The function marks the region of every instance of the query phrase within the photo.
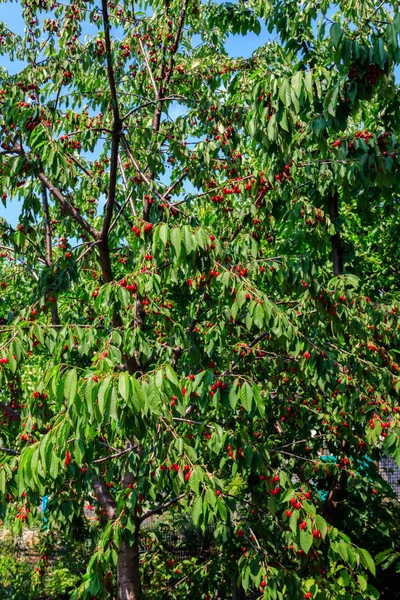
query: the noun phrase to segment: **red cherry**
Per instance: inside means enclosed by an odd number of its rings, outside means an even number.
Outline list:
[[[316,529],[312,531],[312,534],[314,538],[320,538],[321,536],[320,530]]]

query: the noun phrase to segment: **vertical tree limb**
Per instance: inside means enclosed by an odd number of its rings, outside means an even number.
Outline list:
[[[158,99],[153,116],[152,130],[154,134],[158,133],[161,124],[162,102],[166,94],[167,88],[171,78],[173,71],[175,56],[178,49],[188,6],[190,0],[183,0],[181,12],[178,20],[177,27],[173,43],[171,49],[168,66],[164,70],[164,54],[163,58],[160,89],[158,93]],[[150,204],[148,199],[144,199],[143,210],[143,220],[149,221],[150,213]],[[148,177],[151,181],[154,177],[154,173],[149,172]]]
[[[111,136],[110,171],[109,172],[109,183],[107,200],[105,210],[105,214],[101,231],[101,237],[106,240],[111,222],[115,201],[116,190],[120,135],[121,135],[122,121],[120,117],[117,93],[113,65],[110,32],[110,24],[108,10],[107,0],[102,0],[102,6],[106,53],[107,71],[111,100],[111,105],[113,113],[113,124]]]

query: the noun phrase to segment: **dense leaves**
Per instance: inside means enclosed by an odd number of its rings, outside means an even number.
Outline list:
[[[74,535],[87,517],[86,502],[95,507],[97,518],[90,530],[95,550],[73,598],[183,598],[200,589],[206,599],[229,591],[232,581],[263,598],[378,598],[383,587],[380,564],[393,570],[399,555],[398,533],[391,531],[399,512],[398,501],[379,471],[378,462],[387,455],[400,465],[399,412],[399,201],[398,87],[395,81],[400,20],[391,3],[341,1],[339,10],[328,2],[262,2],[201,4],[193,0],[111,4],[79,0],[68,3],[21,2],[27,30],[22,38],[0,25],[0,52],[24,62],[17,76],[0,70],[1,190],[4,206],[22,201],[18,226],[2,223],[0,378],[2,411],[0,487],[2,517],[18,527],[35,522],[41,497],[48,494],[47,527]],[[157,531],[141,538],[141,525],[174,509],[186,513],[203,532],[215,531],[206,554],[186,562],[183,577],[172,576]],[[226,37],[268,30],[274,36],[249,58],[231,58],[225,51]],[[148,565],[164,571],[159,583],[139,577],[139,552]],[[107,573],[118,568],[118,593]]]

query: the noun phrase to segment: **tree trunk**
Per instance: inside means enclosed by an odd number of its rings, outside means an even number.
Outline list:
[[[336,189],[329,200],[329,209],[330,219],[335,228],[335,233],[331,238],[333,266],[335,275],[339,275],[343,273],[343,250],[340,232],[339,209],[339,195]]]
[[[141,596],[140,571],[139,564],[139,534],[141,522],[139,518],[135,516],[135,540],[131,547],[122,539],[118,551],[117,577],[118,593],[118,600],[140,600]],[[110,521],[114,521],[117,517],[116,504],[104,480],[93,478],[93,490],[98,501]],[[125,489],[126,483],[131,482],[134,477],[130,474],[125,474],[122,485]]]
[[[140,600],[141,596],[140,574],[139,565],[139,547],[138,540],[139,528],[136,531],[136,538],[134,544],[130,547],[123,541],[121,542],[119,550],[117,571],[118,585],[118,600]]]
[[[238,586],[237,581],[237,573],[234,577],[233,582],[232,596],[232,600],[245,600],[245,592],[242,586]]]
[[[110,251],[108,245],[108,238],[102,240],[97,244],[100,262],[104,283],[110,283],[114,281],[111,261],[110,256]],[[131,375],[141,370],[141,366],[135,356],[129,356],[125,353],[123,353],[123,359],[125,368]],[[120,313],[114,310],[113,317],[113,328],[123,328],[123,323]]]

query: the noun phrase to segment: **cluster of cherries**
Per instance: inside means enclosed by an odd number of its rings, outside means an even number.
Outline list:
[[[350,66],[349,79],[356,81],[362,81],[365,83],[369,83],[375,86],[378,80],[379,76],[385,72],[382,68],[377,65],[364,63],[363,74],[360,74],[359,68],[354,64]]]

